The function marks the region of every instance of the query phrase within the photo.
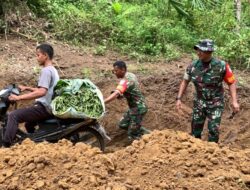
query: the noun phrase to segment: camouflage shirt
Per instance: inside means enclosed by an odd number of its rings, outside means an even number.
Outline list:
[[[141,92],[139,88],[139,84],[136,76],[132,73],[127,72],[125,75],[125,76],[119,83],[119,84],[116,89],[121,94],[127,99],[128,104],[130,108],[134,108],[136,107],[143,110],[144,109],[146,109],[145,99]]]
[[[235,79],[233,74],[230,68],[229,64],[227,64],[223,61],[212,58],[211,62],[209,63],[204,63],[199,60],[194,61],[194,62],[187,67],[184,77],[185,80],[192,81],[194,84],[196,91],[196,98],[201,99],[208,100],[219,99],[223,99],[224,90],[223,89],[223,79],[227,84],[231,84],[235,82]]]

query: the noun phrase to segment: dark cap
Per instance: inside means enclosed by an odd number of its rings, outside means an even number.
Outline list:
[[[202,51],[206,51],[213,52],[214,50],[214,44],[213,40],[207,39],[203,39],[205,40],[200,40],[198,44],[194,46],[195,51],[196,50],[198,49]]]

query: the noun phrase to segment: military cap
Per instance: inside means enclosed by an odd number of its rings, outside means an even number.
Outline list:
[[[200,40],[198,44],[194,46],[195,51],[196,50],[200,49],[198,50],[204,51],[208,51],[213,52],[214,50],[214,44],[213,40],[207,39],[202,39],[204,40]]]

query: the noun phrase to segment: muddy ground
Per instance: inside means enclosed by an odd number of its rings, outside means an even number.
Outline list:
[[[228,119],[231,113],[229,93],[226,85],[226,108],[222,119],[220,144],[206,143],[207,131],[205,126],[203,141],[198,140],[189,136],[192,107],[193,87],[190,85],[183,99],[183,108],[181,114],[175,110],[175,99],[182,76],[185,68],[192,60],[190,55],[185,55],[180,60],[169,62],[162,60],[149,63],[138,63],[134,60],[113,52],[107,52],[105,56],[95,56],[92,48],[77,48],[60,42],[50,41],[53,45],[56,53],[54,61],[59,71],[61,78],[91,78],[103,93],[106,98],[116,86],[118,80],[111,74],[112,64],[115,60],[125,60],[128,64],[128,70],[137,74],[141,84],[141,88],[146,98],[149,109],[144,121],[144,126],[153,131],[152,135],[148,135],[140,141],[135,141],[131,146],[125,133],[117,128],[117,124],[123,113],[127,108],[125,100],[116,100],[107,106],[107,114],[100,121],[113,139],[108,145],[104,154],[81,144],[75,147],[65,140],[55,145],[44,143],[36,145],[28,140],[23,145],[0,150],[1,160],[0,189],[125,189],[233,189],[248,189],[250,182],[250,166],[249,157],[250,141],[249,116],[250,101],[248,97],[250,90],[248,83],[250,79],[247,72],[235,71],[238,81],[238,93],[241,110],[232,120]],[[0,87],[13,83],[28,85],[35,85],[39,71],[35,56],[36,43],[15,37],[11,37],[6,41],[0,37]],[[19,108],[27,105],[31,102],[21,102]]]

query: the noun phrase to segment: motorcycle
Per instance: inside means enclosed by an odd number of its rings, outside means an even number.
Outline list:
[[[37,123],[36,129],[34,133],[29,133],[19,127],[14,141],[14,143],[21,143],[24,139],[28,138],[35,142],[40,142],[45,141],[52,142],[56,142],[59,140],[64,138],[70,140],[74,144],[78,142],[82,142],[92,146],[98,148],[103,152],[105,148],[105,144],[106,140],[110,140],[109,136],[106,133],[105,129],[100,125],[96,119],[90,119],[92,118],[84,119],[62,119],[54,117],[51,119],[47,120]],[[7,112],[11,105],[16,109],[18,103],[9,101],[8,97],[12,94],[19,95],[20,91],[18,87],[14,84],[13,84],[6,87],[0,91],[0,124],[1,122],[0,131],[0,146],[4,145],[3,144],[3,136],[6,128],[7,120]]]

